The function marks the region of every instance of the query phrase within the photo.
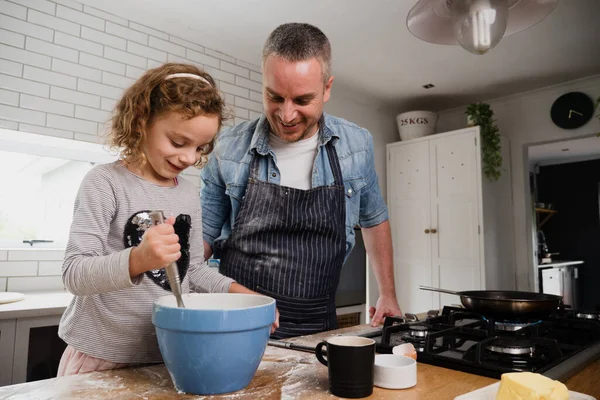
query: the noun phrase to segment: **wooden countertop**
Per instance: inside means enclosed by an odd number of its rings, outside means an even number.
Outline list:
[[[248,387],[241,391],[227,395],[202,397],[180,394],[173,388],[168,372],[162,364],[158,365],[107,371],[52,379],[10,386],[0,387],[0,398],[5,399],[112,399],[205,399],[327,399],[335,398],[328,391],[327,368],[319,363],[314,354],[268,346],[257,373]],[[439,400],[452,399],[459,395],[493,383],[498,380],[419,363],[417,368],[418,372],[417,385],[413,388],[402,390],[388,390],[376,387],[369,399],[402,399],[417,400],[434,399]],[[600,359],[596,361],[566,382],[569,389],[595,396],[600,400]],[[354,331],[368,329],[367,325],[353,328],[348,328],[290,340],[296,343],[315,344],[322,339],[335,334],[350,334]]]

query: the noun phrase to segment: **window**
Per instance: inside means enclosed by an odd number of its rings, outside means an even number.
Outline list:
[[[81,180],[95,163],[3,151],[0,150],[0,170],[2,174],[0,185],[4,190],[0,193],[0,241],[15,245],[29,241],[29,246],[44,244],[45,248],[51,243],[63,247],[67,242],[74,202]]]
[[[110,154],[102,145],[1,129],[0,131],[0,248],[65,248],[71,223],[74,203],[82,179],[95,164],[113,161],[118,157]]]

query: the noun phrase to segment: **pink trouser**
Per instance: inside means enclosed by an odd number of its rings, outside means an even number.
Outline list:
[[[90,356],[76,350],[69,345],[65,350],[61,358],[58,370],[58,377],[63,376],[81,374],[90,372],[107,370],[121,368],[128,366],[128,364],[120,363],[115,363]]]

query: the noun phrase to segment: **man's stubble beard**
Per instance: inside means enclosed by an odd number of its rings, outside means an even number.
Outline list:
[[[306,128],[302,134],[297,138],[290,139],[288,135],[281,134],[274,129],[273,128],[270,121],[266,120],[269,122],[269,131],[280,139],[287,143],[295,143],[300,141],[310,136],[310,132],[315,131],[315,135],[316,134],[315,127],[318,127],[318,120],[313,124]]]

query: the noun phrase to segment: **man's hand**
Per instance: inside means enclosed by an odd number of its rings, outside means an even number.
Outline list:
[[[384,317],[391,316],[395,316],[400,317],[403,315],[395,296],[380,296],[377,302],[376,307],[370,307],[369,312],[369,316],[371,320],[371,326],[375,327],[384,323]]]
[[[369,311],[372,326],[376,326],[383,323],[383,319],[387,316],[403,316],[396,298],[394,273],[392,240],[391,235],[389,221],[385,221],[380,224],[369,228],[362,228],[364,242],[367,253],[377,281],[380,296],[375,307],[371,307]]]
[[[279,319],[280,315],[277,307],[276,309],[276,319],[274,323],[272,324],[270,334],[273,334],[277,328],[278,328],[280,324],[279,323]]]
[[[251,294],[264,296],[261,294],[256,292],[249,289],[244,286],[237,283],[238,282],[233,282],[230,286],[229,293],[234,293]],[[279,319],[280,315],[277,306],[276,309],[276,319],[272,325],[271,328],[271,335],[279,326]]]

